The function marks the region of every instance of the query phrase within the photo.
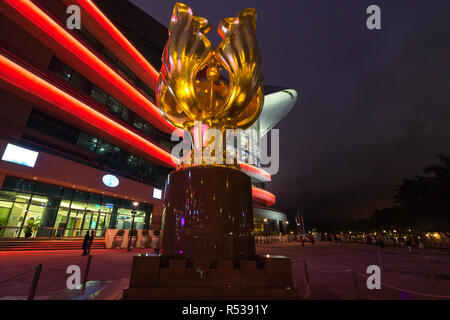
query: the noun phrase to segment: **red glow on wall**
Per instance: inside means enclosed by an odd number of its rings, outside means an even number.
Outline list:
[[[158,72],[142,55],[131,43],[114,25],[102,12],[91,0],[77,0],[77,3],[106,31],[107,31],[110,36],[137,62],[142,69],[150,75],[155,80],[151,87],[154,89],[159,76]]]
[[[61,109],[87,123],[130,145],[143,151],[151,157],[160,161],[172,167],[176,167],[180,160],[172,157],[170,153],[166,151],[111,119],[60,89],[10,60],[4,56],[0,54],[0,79],[1,79],[39,98],[48,102],[56,108]]]
[[[271,175],[261,168],[245,163],[240,162],[239,164],[242,171],[253,177],[254,177],[263,182],[266,182],[271,181]]]
[[[260,200],[265,202],[267,206],[272,206],[276,201],[275,195],[271,193],[266,190],[262,189],[252,186],[252,198],[255,199]]]
[[[130,84],[121,76],[112,69],[56,22],[42,11],[31,1],[3,0],[36,26],[38,28],[52,38],[67,50],[83,61],[87,67],[102,75],[105,80],[112,84],[122,92],[129,96],[132,100],[146,111],[154,119],[151,123],[159,129],[168,133],[171,133],[177,129],[166,121],[157,107],[142,94]]]
[[[0,54],[0,79],[13,85],[35,96],[52,104],[55,108],[59,108],[65,111],[96,128],[101,129],[117,139],[119,139],[145,152],[151,157],[159,160],[175,168],[179,164],[180,160],[174,157],[168,152],[162,149],[140,136],[82,102],[43,79],[39,77]],[[252,197],[265,202],[269,207],[275,203],[275,196],[266,190],[261,189],[256,187],[252,187]]]

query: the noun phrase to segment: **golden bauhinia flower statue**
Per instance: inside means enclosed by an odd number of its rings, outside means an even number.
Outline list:
[[[256,9],[244,9],[235,17],[223,19],[219,25],[219,33],[223,39],[217,48],[213,49],[207,37],[210,27],[205,18],[195,16],[190,8],[177,2],[173,13],[169,29],[169,38],[163,53],[162,66],[157,91],[158,105],[168,121],[177,127],[189,130],[194,140],[194,151],[187,159],[194,159],[194,165],[182,165],[170,173],[166,181],[162,214],[161,254],[134,256],[129,288],[124,291],[123,299],[151,299],[157,297],[171,298],[196,297],[226,299],[230,297],[241,298],[298,298],[298,290],[294,288],[291,263],[288,258],[279,256],[258,256],[255,249],[253,217],[252,184],[250,176],[238,169],[236,161],[223,165],[206,161],[209,156],[204,153],[218,137],[223,139],[224,131],[248,128],[259,117],[264,100],[261,67],[261,58],[256,39]],[[212,140],[207,138],[210,131],[217,131]],[[198,150],[202,151],[199,163],[195,154]],[[220,156],[213,157],[220,160]]]
[[[180,3],[176,3],[172,16],[169,31],[169,37],[162,56],[162,65],[157,90],[157,103],[165,118],[176,127],[190,130],[196,148],[204,148],[213,141],[205,141],[204,133],[205,129],[220,129],[222,140],[226,129],[245,129],[252,125],[261,113],[264,99],[260,52],[257,44],[256,25],[257,11],[252,8],[244,9],[235,17],[226,18],[221,21],[218,28],[218,33],[223,39],[219,45],[214,50],[207,36],[211,28],[206,18],[195,16],[190,7]],[[220,144],[223,152],[225,148]]]

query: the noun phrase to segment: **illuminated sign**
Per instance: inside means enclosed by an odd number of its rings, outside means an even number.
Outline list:
[[[102,176],[102,181],[106,186],[111,187],[117,187],[119,184],[119,180],[116,176],[109,174]]]
[[[161,199],[162,197],[162,190],[160,189],[154,188],[153,191],[153,198],[157,199]]]
[[[24,148],[8,143],[8,144],[2,157],[2,160],[22,165],[30,167],[34,167],[37,159],[38,153],[34,151]]]

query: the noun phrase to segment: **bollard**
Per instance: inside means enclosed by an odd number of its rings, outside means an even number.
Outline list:
[[[307,265],[306,260],[303,259],[304,266],[305,280],[309,285],[309,279]]]
[[[382,259],[380,250],[377,250],[377,254],[380,268],[383,273],[385,271],[384,268]]]
[[[433,272],[431,264],[428,258],[424,257],[425,265],[427,269],[430,273],[431,279],[431,281],[435,282],[435,279],[434,272]]]
[[[92,257],[93,256],[89,255],[87,261],[85,269],[84,279],[83,281],[82,288],[84,291],[88,278],[88,273],[89,275],[90,266]]]
[[[352,276],[355,289],[356,297],[357,300],[360,300],[361,298],[360,292],[359,289],[357,282],[357,278],[356,273],[354,267],[352,270]]]
[[[40,264],[34,267],[34,271],[35,270],[32,282],[27,300],[33,300],[35,295],[36,290],[42,269],[42,265]]]
[[[306,293],[304,297],[305,298],[309,298],[310,296],[310,291],[309,278],[307,265],[306,260],[303,259],[304,268],[305,278],[305,285]]]

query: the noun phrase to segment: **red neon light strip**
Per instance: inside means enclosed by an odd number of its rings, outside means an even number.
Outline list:
[[[153,78],[155,82],[150,86],[155,90],[156,85],[159,75],[158,71],[154,68],[130,42],[114,25],[102,12],[91,0],[77,0],[77,3],[100,25],[101,25],[104,30],[108,32],[109,35],[139,64],[141,68]]]
[[[261,168],[245,163],[241,162],[239,162],[239,164],[241,168],[242,171],[247,172],[248,172],[249,175],[252,175],[258,178],[262,181],[271,181],[271,175]]]
[[[38,28],[52,38],[70,52],[76,56],[90,68],[103,76],[105,80],[113,84],[122,92],[128,95],[135,102],[146,110],[155,120],[151,123],[165,132],[171,133],[177,129],[165,120],[157,107],[123,78],[100,59],[57,23],[54,21],[35,5],[30,1],[3,0],[30,21]]]
[[[151,156],[160,160],[174,167],[178,165],[180,160],[164,150],[124,127],[58,88],[13,62],[4,56],[0,54],[0,79],[5,81],[50,103],[56,107],[61,109],[94,126],[125,142],[138,148]],[[265,190],[252,186],[252,197],[264,201],[270,206],[275,203],[275,196],[271,193]]]
[[[0,54],[0,78],[7,82],[52,104],[55,108],[59,108],[87,123],[109,134],[114,137],[143,151],[152,157],[158,159],[172,167],[176,167],[180,160],[174,157],[168,152],[162,149],[99,112],[43,79],[39,77]]]
[[[276,200],[275,195],[274,195],[266,190],[262,189],[252,186],[252,198],[264,201],[266,202],[266,205],[270,206],[274,204],[275,204]]]

